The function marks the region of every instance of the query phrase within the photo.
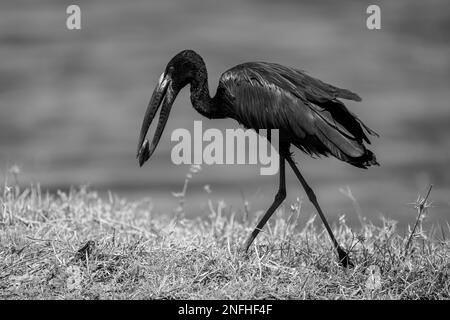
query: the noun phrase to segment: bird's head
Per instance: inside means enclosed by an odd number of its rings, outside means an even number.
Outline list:
[[[148,160],[153,153],[160,139],[165,126],[168,119],[171,107],[179,91],[188,84],[193,82],[199,78],[199,73],[204,65],[203,59],[195,52],[191,50],[184,50],[173,57],[169,62],[160,77],[157,85],[154,90],[146,111],[140,133],[137,152],[137,156],[140,167]],[[149,141],[145,138],[149,128],[161,104],[162,106],[157,127],[151,144],[149,147]]]

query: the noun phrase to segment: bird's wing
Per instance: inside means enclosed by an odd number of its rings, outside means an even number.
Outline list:
[[[338,88],[308,75],[303,71],[273,63],[261,62],[252,62],[239,65],[222,74],[223,81],[232,80],[240,82],[244,81],[253,85],[259,85],[263,87],[275,86],[282,90],[291,94],[303,101],[323,108],[330,112],[334,121],[340,124],[358,140],[363,140],[370,144],[370,142],[365,132],[371,135],[378,136],[378,134],[369,128],[354,114],[349,111],[346,107],[338,98],[357,101],[361,101],[361,99],[357,94],[345,89]]]
[[[251,63],[237,66],[224,73],[219,82],[219,89],[229,102],[230,111],[238,121],[248,128],[261,129],[279,129],[294,140],[303,141],[302,149],[312,154],[332,154],[341,159],[347,161],[351,158],[364,157],[367,151],[362,143],[363,136],[358,134],[362,129],[358,122],[352,117],[353,122],[341,124],[327,107],[321,105],[317,102],[312,102],[305,90],[283,73],[285,67],[264,63]],[[311,84],[311,92],[319,92],[319,87]],[[328,94],[330,101],[336,100],[331,96],[330,89],[322,95]],[[351,96],[350,90],[344,92],[348,92],[347,96]],[[349,125],[357,125],[356,129]],[[336,91],[335,95],[341,94]],[[266,70],[265,66],[270,66]]]
[[[338,98],[357,101],[361,101],[362,100],[357,94],[350,91],[350,90],[338,88],[306,74],[304,71],[274,63],[260,62],[251,62],[240,65],[245,69],[254,74],[259,74],[263,77],[274,82],[276,84],[283,88],[289,88],[292,93],[313,103],[319,104]]]

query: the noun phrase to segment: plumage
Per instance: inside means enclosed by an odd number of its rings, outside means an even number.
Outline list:
[[[238,65],[221,74],[215,97],[211,98],[209,94],[206,66],[202,58],[192,50],[184,50],[170,60],[155,89],[146,111],[139,137],[137,157],[141,166],[149,159],[158,144],[168,118],[171,107],[179,91],[190,83],[191,99],[193,107],[202,115],[210,119],[225,118],[233,118],[245,127],[257,130],[264,129],[279,129],[280,145],[279,189],[273,202],[245,243],[245,251],[247,251],[263,226],[286,197],[285,162],[288,162],[320,216],[336,250],[341,264],[345,266],[352,266],[348,253],[340,247],[318,203],[316,196],[299,171],[292,157],[290,146],[293,145],[311,156],[327,156],[331,155],[356,167],[365,168],[372,165],[378,165],[374,154],[366,148],[365,143],[370,144],[368,135],[379,136],[369,128],[355,115],[349,111],[340,99],[361,101],[360,97],[349,90],[336,87],[308,75],[303,71],[273,63],[261,62],[251,62]],[[145,137],[158,109],[162,107],[156,131],[151,144]]]
[[[378,136],[375,132],[363,124],[356,116],[349,112],[346,107],[338,98],[361,101],[358,95],[346,89],[341,89],[323,82],[308,75],[302,71],[277,64],[264,62],[251,62],[239,65],[223,73],[219,81],[219,87],[225,90],[218,90],[219,98],[215,97],[215,101],[224,101],[222,108],[226,108],[229,117],[233,118],[246,127],[256,129],[279,129],[283,138],[288,140],[304,152],[314,156],[325,156],[332,155],[341,160],[362,168],[378,164],[373,153],[364,146],[364,142],[371,144],[366,134]]]

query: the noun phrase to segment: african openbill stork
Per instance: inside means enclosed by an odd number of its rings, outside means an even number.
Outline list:
[[[285,172],[285,160],[290,165],[317,211],[330,237],[342,265],[351,266],[351,262],[346,251],[340,247],[324,215],[313,191],[307,183],[294,162],[290,149],[291,144],[312,156],[333,156],[356,167],[365,168],[372,165],[378,165],[374,154],[364,146],[364,142],[371,144],[366,134],[378,136],[351,112],[346,107],[338,98],[357,101],[362,101],[358,95],[348,90],[335,87],[310,76],[302,71],[273,63],[261,62],[249,62],[238,65],[228,70],[221,75],[215,97],[210,97],[208,87],[206,66],[201,56],[191,50],[184,50],[172,58],[161,76],[152,96],[145,114],[140,133],[137,156],[141,167],[152,155],[159,141],[169,116],[170,109],[177,95],[182,88],[190,83],[191,100],[193,107],[202,115],[210,119],[227,118],[235,119],[246,128],[258,129],[279,129],[279,188],[273,202],[245,243],[245,252],[273,213],[286,197]],[[162,106],[158,123],[151,145],[145,137],[152,121],[161,104]]]

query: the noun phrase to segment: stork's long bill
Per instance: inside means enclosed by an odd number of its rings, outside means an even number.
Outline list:
[[[179,90],[174,90],[170,75],[163,73],[160,77],[159,81],[153,93],[147,108],[141,128],[137,151],[137,157],[139,161],[139,165],[142,166],[150,157],[156,148],[160,139],[165,126],[168,119],[171,107]],[[157,127],[151,144],[149,147],[149,141],[145,138],[152,122],[161,104],[162,106]]]

